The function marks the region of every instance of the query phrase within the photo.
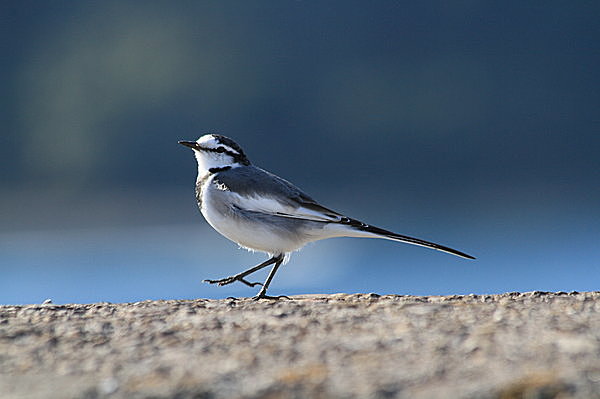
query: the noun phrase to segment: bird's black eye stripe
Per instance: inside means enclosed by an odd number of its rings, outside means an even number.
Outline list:
[[[239,153],[232,151],[231,151],[226,148],[222,146],[220,146],[216,148],[198,147],[200,151],[220,153],[223,153],[228,155],[234,159],[234,161],[235,161],[244,165],[250,165],[250,161],[246,158],[243,152]]]
[[[232,157],[237,157],[240,155],[236,153],[228,150],[223,147],[219,147],[217,148],[205,148],[202,150],[206,151],[220,153],[224,153]]]

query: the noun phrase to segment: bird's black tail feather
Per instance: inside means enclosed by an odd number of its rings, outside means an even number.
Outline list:
[[[354,230],[357,230],[373,234],[379,237],[401,242],[417,245],[445,252],[454,255],[468,259],[475,259],[475,257],[454,249],[438,244],[412,237],[398,234],[390,231],[366,224],[353,219],[348,218],[343,222],[348,225],[352,226]]]

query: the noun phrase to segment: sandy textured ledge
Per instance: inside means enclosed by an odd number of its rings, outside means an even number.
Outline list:
[[[421,297],[366,294],[297,296],[281,301],[223,300],[162,301],[115,304],[0,306],[0,398],[13,398],[336,398],[555,398],[583,398],[600,397],[600,293],[533,293],[475,296]]]

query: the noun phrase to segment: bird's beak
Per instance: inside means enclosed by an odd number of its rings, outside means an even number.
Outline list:
[[[178,141],[178,143],[187,147],[191,148],[195,150],[199,150],[200,149],[198,143],[194,141]]]

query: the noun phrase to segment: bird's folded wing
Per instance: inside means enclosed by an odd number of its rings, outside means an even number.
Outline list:
[[[273,198],[261,197],[247,197],[237,196],[237,201],[235,201],[239,208],[244,210],[263,213],[281,217],[320,222],[339,222],[346,218],[342,215],[322,206],[312,200],[307,201],[302,198],[294,198],[294,201],[286,201],[285,203]]]
[[[289,182],[273,174],[256,167],[250,166],[242,168],[234,168],[218,174],[215,181],[231,195],[230,199],[241,209],[289,218],[321,222],[339,222],[347,218],[336,212],[322,206],[301,190]]]

